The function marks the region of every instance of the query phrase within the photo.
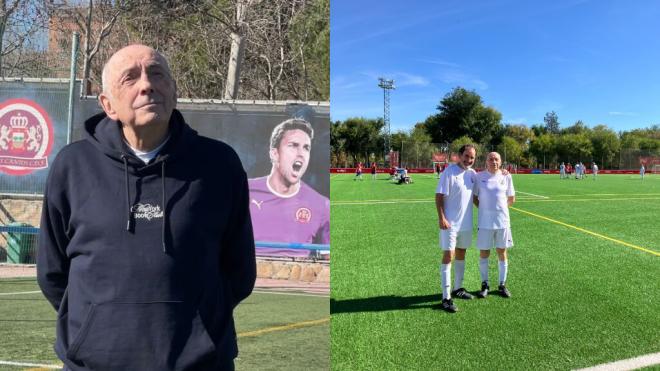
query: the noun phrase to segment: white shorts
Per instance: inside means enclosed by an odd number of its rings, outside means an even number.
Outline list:
[[[483,229],[479,228],[477,236],[477,248],[481,250],[488,250],[494,248],[509,248],[513,246],[512,235],[510,228],[497,229]]]
[[[472,230],[467,230],[459,231],[448,229],[449,230],[444,230],[440,229],[440,247],[444,250],[453,250],[457,247],[464,249],[466,249],[470,247],[472,243]]]

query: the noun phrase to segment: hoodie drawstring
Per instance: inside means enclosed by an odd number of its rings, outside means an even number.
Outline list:
[[[162,204],[163,208],[162,227],[162,240],[163,252],[167,254],[166,233],[166,219],[167,221],[166,212],[167,207],[166,202],[166,198],[165,175],[165,159],[163,159],[161,163],[162,188]]]
[[[163,214],[162,218],[161,231],[161,241],[164,253],[168,252],[166,240],[166,222],[167,218],[166,213],[166,201],[167,197],[166,193],[165,170],[165,158],[163,158],[161,163],[162,199]],[[127,221],[126,230],[130,232],[131,228],[132,216],[130,200],[130,190],[128,170],[128,163],[126,155],[122,155],[121,158],[124,164],[126,187],[127,216]]]
[[[123,160],[125,173],[126,191],[127,214],[127,219],[126,230],[130,232],[131,226],[131,214],[130,193],[129,182],[128,167],[127,156],[122,154],[121,159]]]

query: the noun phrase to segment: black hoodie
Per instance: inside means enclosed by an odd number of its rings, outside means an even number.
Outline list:
[[[55,352],[71,370],[219,370],[238,355],[232,312],[235,306],[252,292],[256,275],[253,234],[249,211],[247,177],[235,152],[225,143],[200,136],[184,122],[182,115],[175,110],[170,121],[170,138],[156,158],[146,165],[132,153],[123,140],[119,123],[99,114],[85,121],[86,139],[63,147],[52,165],[46,186],[40,232],[37,265],[38,282],[44,294],[58,312]]]

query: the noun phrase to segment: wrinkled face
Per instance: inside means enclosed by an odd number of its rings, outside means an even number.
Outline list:
[[[492,152],[488,154],[487,159],[487,166],[489,171],[496,171],[500,169],[501,163],[501,159],[500,155],[496,152]]]
[[[289,130],[285,132],[278,147],[270,150],[271,159],[274,166],[288,185],[294,184],[300,181],[306,170],[309,162],[311,147],[311,139],[307,133],[298,129],[293,130]]]
[[[151,48],[141,45],[133,45],[122,49],[112,56],[107,66],[106,92],[101,94],[100,99],[105,112],[111,118],[133,127],[162,124],[167,125],[176,103],[176,86],[172,78],[166,61]]]
[[[468,168],[472,167],[475,161],[476,155],[476,150],[473,148],[468,148],[461,154],[460,158],[460,162],[463,168]]]

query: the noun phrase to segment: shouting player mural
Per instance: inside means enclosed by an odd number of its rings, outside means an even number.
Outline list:
[[[257,241],[306,244],[329,244],[329,199],[321,194],[305,183],[302,179],[308,167],[314,138],[314,131],[310,123],[301,118],[291,118],[277,125],[271,133],[269,155],[272,166],[269,174],[258,178],[249,179],[250,197],[250,211],[254,228],[254,234]],[[296,249],[285,247],[257,247],[257,254],[296,257],[307,257],[314,252],[304,249]]]

